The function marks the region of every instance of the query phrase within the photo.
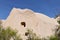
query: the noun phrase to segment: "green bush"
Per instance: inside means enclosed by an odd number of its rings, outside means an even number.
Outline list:
[[[49,40],[58,40],[57,36],[51,36],[50,35]]]
[[[12,38],[14,40],[23,40],[19,37],[21,36],[17,36],[17,32],[14,30],[13,30],[9,27],[5,29],[4,30],[1,26],[0,28],[0,40],[10,40]]]
[[[17,31],[16,30],[12,30],[9,26],[8,28],[4,29],[2,25],[2,21],[0,19],[0,40],[12,40],[10,39],[17,40],[22,40],[20,36],[17,35]]]
[[[57,21],[60,25],[60,20],[58,21]]]
[[[27,31],[28,35],[28,39],[26,40],[41,40],[41,38],[40,38],[34,33],[30,30],[28,29]]]

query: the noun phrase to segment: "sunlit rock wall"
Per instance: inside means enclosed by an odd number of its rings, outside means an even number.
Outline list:
[[[45,37],[50,36],[54,34],[54,31],[56,27],[58,24],[56,20],[49,17],[41,13],[34,12],[31,10],[27,9],[23,9],[13,8],[11,12],[10,13],[10,14],[7,18],[3,24],[3,25],[6,29],[6,27],[12,27],[10,28],[18,30],[18,34],[20,34],[23,39],[26,39],[25,33],[29,28],[29,30],[33,30],[33,32],[37,34],[37,35],[41,37]],[[25,24],[25,26],[20,23],[24,22]]]

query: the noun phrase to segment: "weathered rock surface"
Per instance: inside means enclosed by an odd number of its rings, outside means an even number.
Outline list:
[[[34,12],[28,9],[23,9],[13,8],[11,12],[10,13],[10,14],[7,18],[3,23],[3,25],[5,28],[9,26],[13,29],[14,29],[18,30],[18,34],[21,34],[22,38],[25,39],[26,39],[25,32],[28,30],[26,29],[34,30],[32,31],[38,35],[38,36],[45,37],[50,36],[54,34],[54,31],[56,27],[58,24],[56,20],[49,17],[43,14]],[[23,22],[26,23],[22,25],[21,23]],[[24,25],[25,25],[25,26],[24,27]]]

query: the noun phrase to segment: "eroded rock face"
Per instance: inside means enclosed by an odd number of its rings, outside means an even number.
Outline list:
[[[56,27],[56,25],[58,25],[57,21],[56,20],[49,17],[40,13],[37,13],[32,11],[28,9],[23,9],[13,8],[10,14],[3,24],[3,25],[5,28],[9,26],[13,29],[14,29],[18,30],[18,34],[21,34],[21,37],[24,39],[26,39],[25,33],[29,28],[29,30],[33,30],[33,32],[37,34],[37,35],[41,37],[45,37],[50,36],[54,34],[54,31]]]

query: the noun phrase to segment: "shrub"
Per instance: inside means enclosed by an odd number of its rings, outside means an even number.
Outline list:
[[[27,30],[28,34],[28,39],[26,40],[41,40],[37,35],[30,30]]]
[[[20,38],[21,37],[17,35],[17,31],[13,30],[9,27],[5,29],[4,29],[2,25],[2,21],[0,21],[0,40],[23,40]]]

